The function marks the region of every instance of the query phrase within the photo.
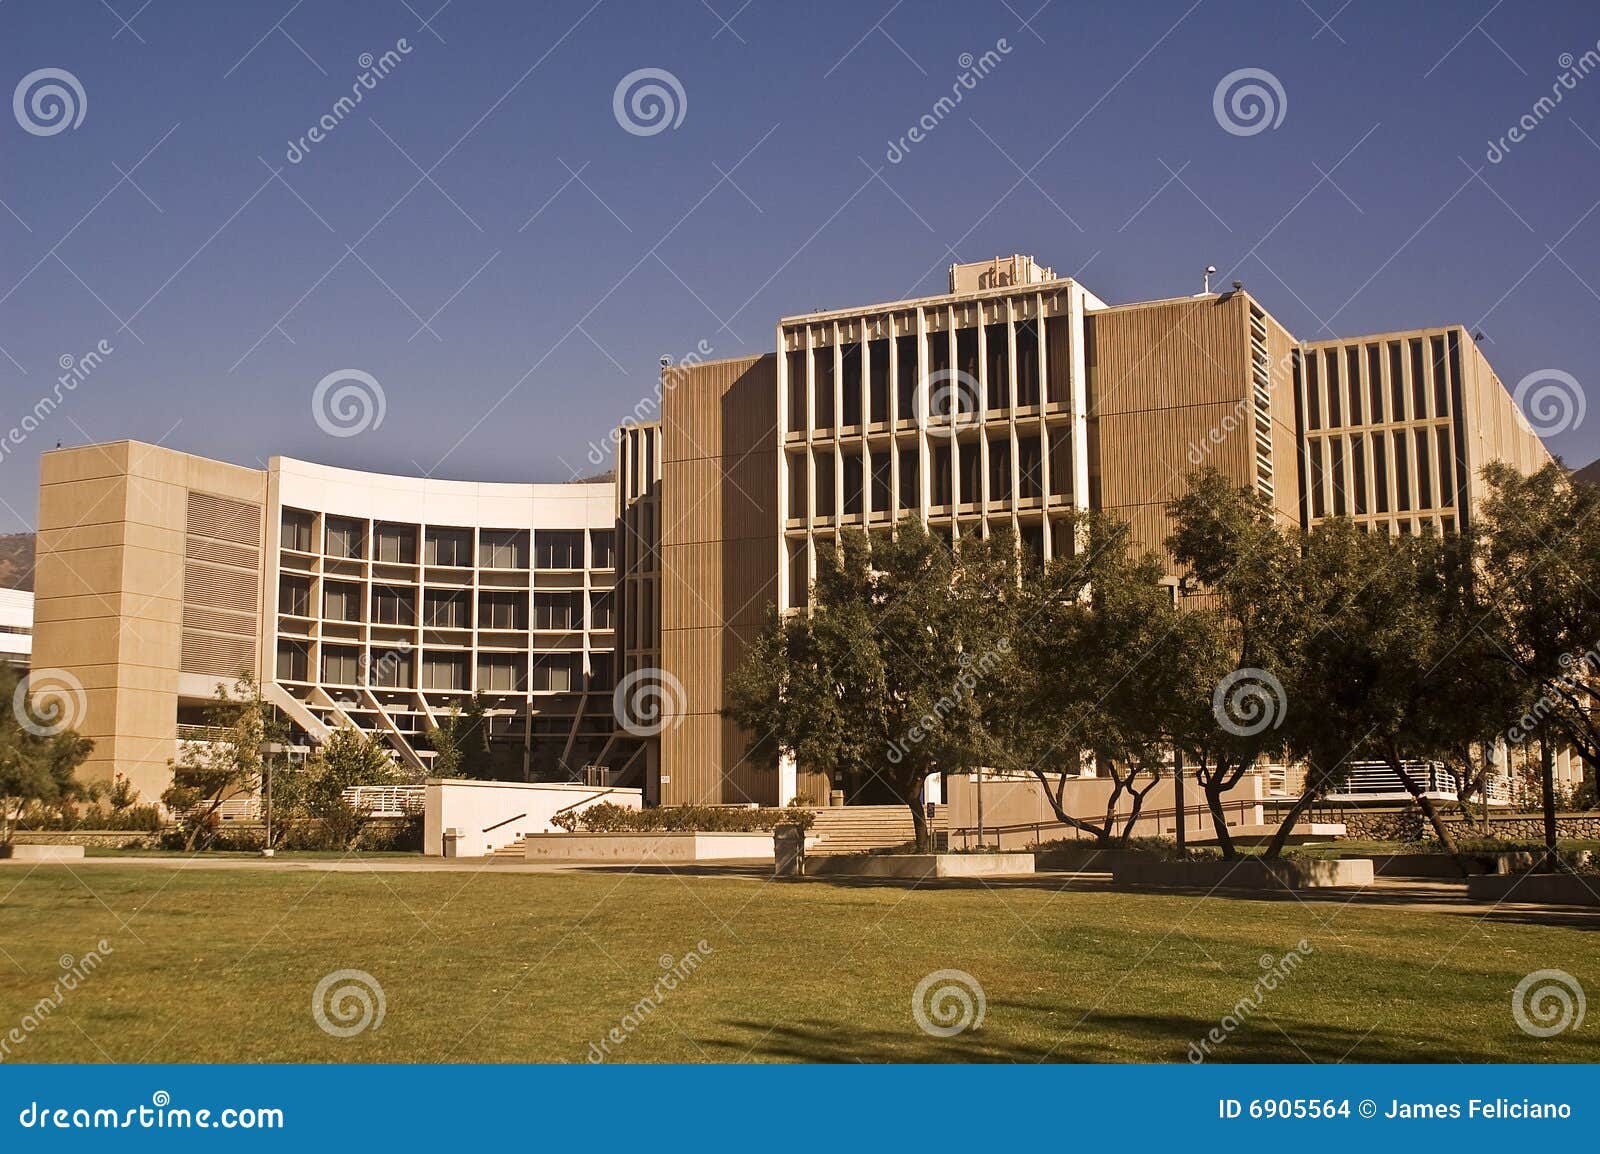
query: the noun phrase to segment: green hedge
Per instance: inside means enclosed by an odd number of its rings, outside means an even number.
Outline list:
[[[698,806],[659,807],[635,810],[607,802],[600,802],[585,809],[556,815],[551,823],[568,832],[745,832],[768,831],[780,824],[796,824],[809,828],[815,816],[807,810],[791,808],[733,808]]]

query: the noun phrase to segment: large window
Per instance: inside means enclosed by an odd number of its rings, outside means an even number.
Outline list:
[[[574,692],[579,686],[578,656],[574,655],[558,655],[539,658],[534,664],[534,692]]]
[[[425,549],[425,563],[432,566],[472,567],[472,531],[468,529],[429,529],[427,535]]]
[[[481,530],[480,534],[479,563],[483,568],[502,569],[528,569],[528,535],[527,531]]]
[[[310,583],[308,579],[289,577],[280,577],[279,594],[279,613],[306,618],[312,617]]]
[[[1021,407],[1031,407],[1040,405],[1041,389],[1041,380],[1038,330],[1033,322],[1026,321],[1016,324],[1016,365],[1017,387],[1016,406]]]
[[[584,565],[582,531],[552,531],[538,531],[535,535],[538,569],[582,569]]]
[[[540,630],[572,630],[581,628],[582,593],[536,593],[535,599],[536,628]]]
[[[417,528],[412,526],[379,523],[374,529],[374,559],[380,562],[403,564],[415,564],[417,555]]]
[[[304,643],[291,641],[279,641],[277,651],[276,678],[281,681],[305,682],[309,680],[309,657],[308,648]]]
[[[526,686],[525,663],[521,657],[505,656],[484,656],[479,659],[477,689],[486,692],[523,692]]]
[[[464,690],[468,688],[468,668],[466,655],[460,654],[426,653],[422,663],[422,688],[440,690]]]
[[[381,650],[373,648],[369,664],[369,682],[372,686],[387,688],[414,688],[414,659],[410,651],[397,649]]]
[[[986,346],[985,353],[987,382],[987,409],[992,410],[1006,409],[1010,404],[1010,382],[1008,333],[1006,323],[986,325],[984,334]]]
[[[379,624],[406,626],[414,625],[416,620],[416,593],[414,589],[402,587],[374,586],[372,593],[372,621]]]
[[[331,581],[324,584],[323,615],[326,619],[336,621],[357,622],[362,620],[362,590],[360,585]]]
[[[291,509],[283,509],[281,524],[281,545],[283,549],[309,553],[314,552],[313,537],[314,518],[312,513]]]
[[[869,366],[869,409],[868,420],[874,424],[880,424],[888,421],[890,416],[890,390],[889,345],[887,340],[880,339],[868,342]]]
[[[594,630],[607,630],[615,628],[615,615],[612,591],[591,593],[590,628]]]
[[[479,609],[479,629],[484,629],[520,631],[527,629],[527,607],[526,594],[509,592],[485,593],[480,594]]]
[[[591,546],[591,567],[595,569],[610,569],[615,567],[615,533],[611,530],[592,530],[590,534]]]
[[[833,366],[834,350],[831,346],[813,350],[814,389],[813,398],[813,419],[815,429],[831,429],[834,425],[834,379]]]
[[[326,552],[330,557],[358,559],[364,557],[365,522],[344,518],[328,517],[326,521]]]
[[[471,628],[471,609],[469,595],[465,593],[448,593],[429,591],[426,596],[424,611],[424,624],[430,627],[462,629]]]
[[[359,650],[353,647],[337,646],[324,646],[322,654],[322,681],[327,684],[342,685],[360,685],[359,672]]]
[[[841,425],[847,427],[860,426],[863,422],[863,383],[861,345],[853,340],[843,345],[841,350],[842,368],[841,384],[843,409]]]

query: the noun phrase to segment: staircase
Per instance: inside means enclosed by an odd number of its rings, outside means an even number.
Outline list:
[[[495,849],[483,860],[504,862],[511,861],[520,862],[525,861],[525,839],[519,836],[515,841]]]
[[[807,833],[818,840],[806,850],[809,857],[859,853],[902,845],[915,841],[915,827],[909,810],[904,805],[863,805],[812,809],[816,819]],[[944,845],[946,817],[943,807],[936,807],[932,825],[936,847]]]

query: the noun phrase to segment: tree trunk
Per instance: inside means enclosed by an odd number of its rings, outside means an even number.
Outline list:
[[[1428,820],[1445,851],[1454,859],[1464,878],[1471,875],[1466,860],[1459,850],[1452,835],[1443,821],[1437,807],[1419,783],[1406,771],[1398,757],[1390,756],[1388,763]]]
[[[1557,830],[1553,772],[1554,752],[1547,726],[1541,726],[1539,737],[1544,834],[1546,853],[1545,869],[1553,872],[1559,869],[1557,847]]]
[[[1272,860],[1280,857],[1285,844],[1293,829],[1301,817],[1311,806],[1315,798],[1315,776],[1308,774],[1307,784],[1274,835],[1263,855],[1264,859]]]
[[[1239,854],[1227,827],[1222,805],[1222,795],[1224,788],[1213,776],[1209,775],[1200,782],[1213,822],[1215,832],[1225,860],[1233,860],[1238,858]]]
[[[922,803],[918,797],[914,796],[906,801],[912,815],[915,833],[915,843],[917,852],[922,853],[932,852],[932,842],[931,829]]]

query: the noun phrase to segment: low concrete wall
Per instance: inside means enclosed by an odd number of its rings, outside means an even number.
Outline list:
[[[1519,874],[1475,877],[1468,880],[1468,897],[1474,901],[1528,903],[1600,907],[1600,875],[1548,874],[1523,873]]]
[[[1099,872],[1111,872],[1119,865],[1130,862],[1154,860],[1149,853],[1112,848],[1101,849],[1089,843],[1082,846],[1066,846],[1034,852],[1035,868],[1039,870],[1078,872],[1082,871]]]
[[[1137,887],[1180,888],[1226,888],[1264,890],[1365,886],[1373,882],[1373,864],[1370,859],[1298,859],[1267,862],[1251,857],[1233,861],[1131,861],[1113,870],[1113,884]]]
[[[1365,808],[1346,804],[1337,808],[1351,838],[1411,841],[1433,836],[1432,828],[1414,806]],[[1513,841],[1543,842],[1544,831],[1542,814],[1492,814],[1487,835]],[[1557,835],[1559,839],[1600,839],[1600,812],[1570,812],[1557,814]],[[1485,837],[1481,822],[1469,822],[1456,815],[1444,817],[1444,824],[1458,837]]]
[[[853,876],[908,879],[955,878],[1031,874],[1035,872],[1034,857],[1031,853],[973,853],[969,854],[887,854],[841,855],[814,859],[807,862],[807,873],[819,876]]]
[[[0,847],[0,858],[7,858],[17,861],[66,861],[84,858],[85,853],[83,845],[50,844],[14,844]]]
[[[642,808],[641,790],[549,783],[520,783],[430,778],[426,783],[424,799],[424,854],[437,857],[443,855],[443,830],[460,830],[455,853],[461,857],[482,857],[526,834],[555,831],[550,819],[563,809],[582,809],[602,801],[632,809]]]
[[[774,857],[773,834],[765,831],[747,832],[636,832],[594,833],[538,833],[528,835],[524,843],[526,860],[541,862],[636,864],[669,864],[742,860],[772,861]]]
[[[1379,876],[1461,879],[1463,874],[1455,858],[1444,853],[1426,854],[1420,853],[1377,856],[1372,857],[1375,871]],[[1505,875],[1522,872],[1535,868],[1542,862],[1544,854],[1534,851],[1474,852],[1464,854],[1468,872],[1466,876]],[[1590,860],[1590,851],[1560,851],[1559,858],[1568,866],[1582,866]]]
[[[150,848],[156,845],[160,836],[157,832],[138,830],[80,830],[18,830],[13,835],[13,844],[46,845],[71,845],[113,848]]]

